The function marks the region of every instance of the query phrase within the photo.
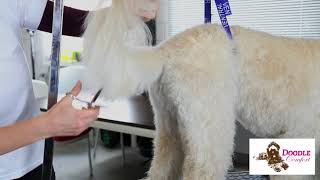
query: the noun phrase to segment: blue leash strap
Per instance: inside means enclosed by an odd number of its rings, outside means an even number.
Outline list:
[[[205,14],[204,12],[205,19],[206,20],[204,20],[206,24],[209,23],[211,23],[212,19],[211,6],[211,0],[204,0],[205,9],[204,10]]]
[[[232,15],[232,13],[229,2],[228,0],[215,0],[216,5],[218,13],[220,17],[221,23],[225,30],[229,39],[232,40],[233,38],[233,37],[227,18],[227,16]]]

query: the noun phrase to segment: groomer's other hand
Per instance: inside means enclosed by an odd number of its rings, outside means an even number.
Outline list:
[[[85,130],[89,127],[89,124],[93,121],[97,119],[99,112],[99,107],[94,108],[90,109],[76,110],[78,109],[73,108],[72,103],[73,99],[69,96],[66,96],[59,102],[50,109],[47,113],[43,114],[46,118],[44,126],[46,137],[63,136],[73,136],[81,134]],[[81,89],[81,83],[79,80],[70,93],[75,96],[76,96],[80,93]]]

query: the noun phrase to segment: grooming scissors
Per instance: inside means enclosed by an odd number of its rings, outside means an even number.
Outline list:
[[[76,100],[83,103],[87,104],[88,108],[93,108],[93,102],[94,104],[100,95],[103,89],[100,89],[94,96],[91,101],[92,102],[88,102],[84,100],[82,100],[73,95],[71,92],[66,93],[66,96],[69,96],[73,99],[71,100]]]

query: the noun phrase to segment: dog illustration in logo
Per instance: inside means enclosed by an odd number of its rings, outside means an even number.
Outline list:
[[[268,151],[265,153],[260,153],[258,157],[255,159],[260,160],[266,160],[268,161],[268,165],[277,172],[281,172],[282,169],[287,170],[289,167],[290,166],[286,163],[284,161],[280,155],[279,151],[280,149],[280,145],[275,142],[271,142],[268,146],[266,150]]]

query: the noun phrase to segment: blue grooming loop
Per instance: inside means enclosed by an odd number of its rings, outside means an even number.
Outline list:
[[[232,34],[227,18],[227,16],[232,15],[232,14],[229,2],[228,0],[215,0],[215,2],[220,19],[221,23],[225,30],[229,39],[232,40],[233,37]],[[205,18],[205,23],[211,23],[212,18],[211,7],[211,0],[206,0],[204,1],[205,7],[205,15],[204,20]]]
[[[205,8],[204,12],[206,13],[204,15],[205,23],[211,23],[212,21],[211,5],[211,0],[204,0]]]

